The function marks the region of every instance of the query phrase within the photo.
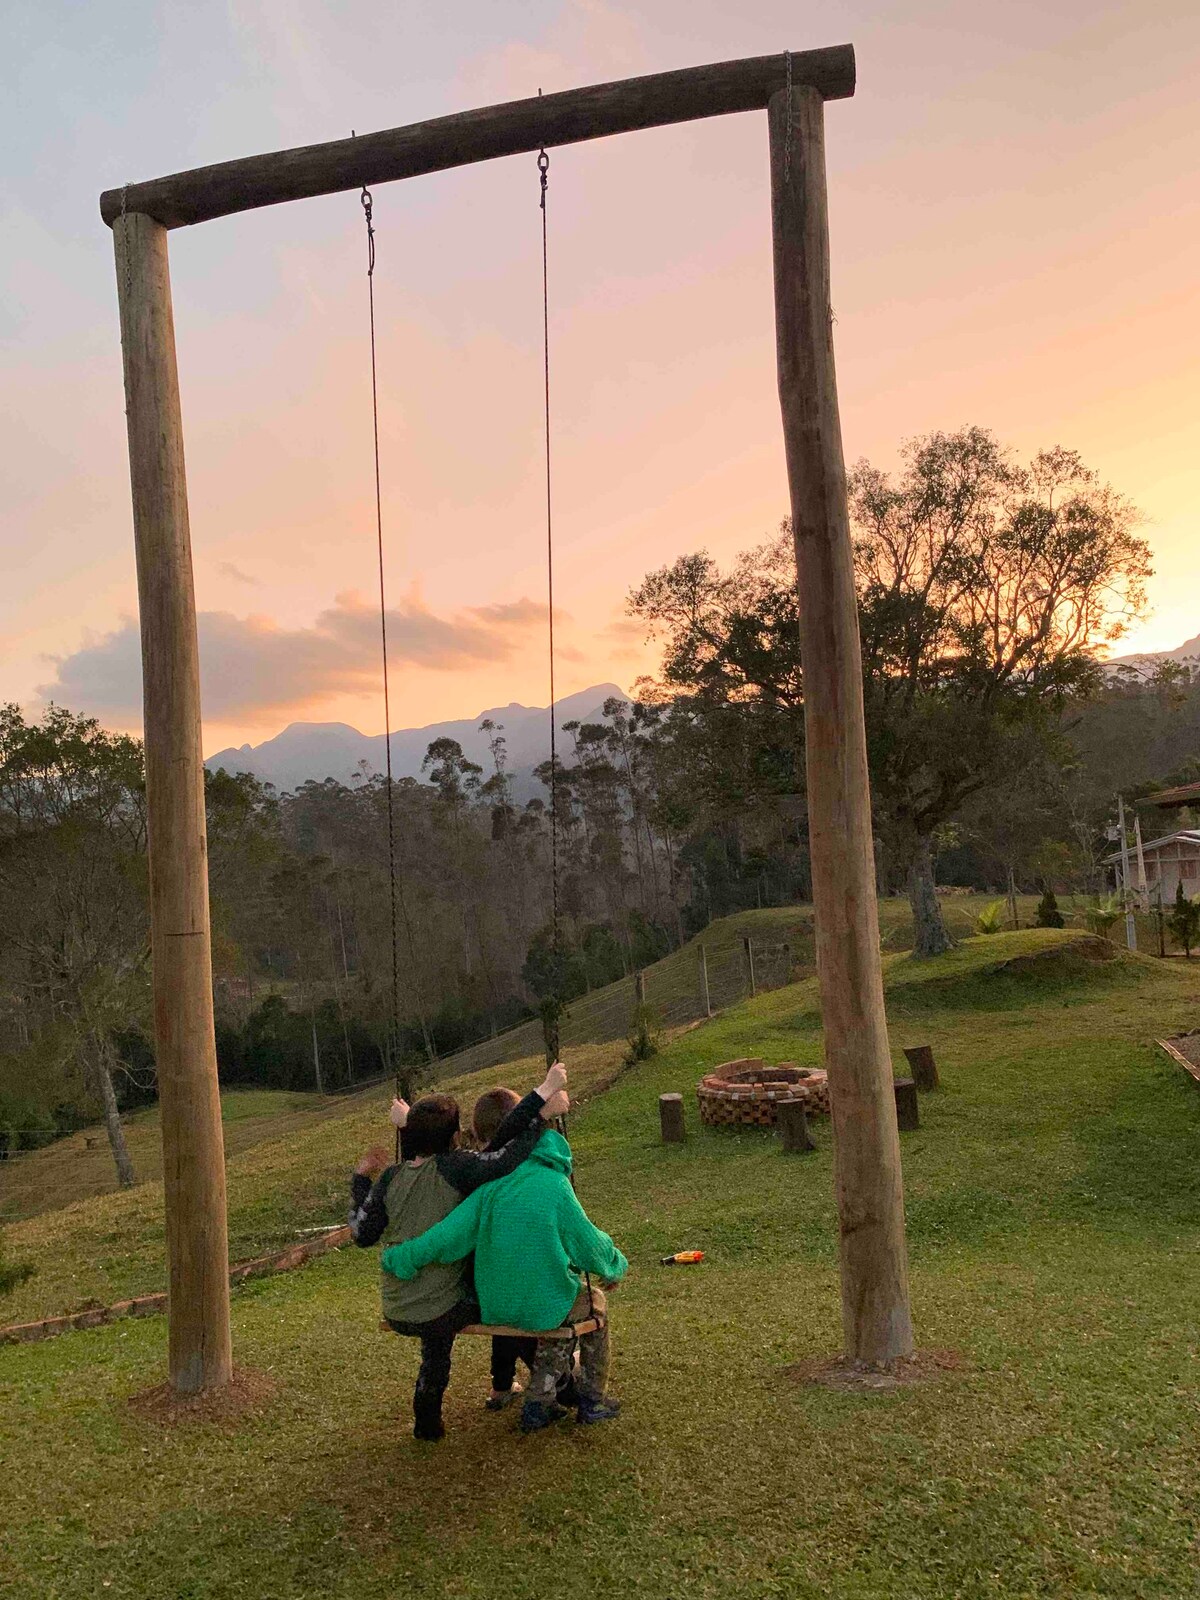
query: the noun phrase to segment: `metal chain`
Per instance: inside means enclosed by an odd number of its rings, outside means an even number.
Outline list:
[[[554,991],[548,999],[545,1015],[546,1054],[549,1062],[556,1060],[559,1052],[559,1017],[561,1013],[561,998],[559,994],[560,948],[558,836],[558,766],[557,762],[554,621],[553,517],[552,511],[550,380],[548,304],[547,194],[550,159],[544,146],[537,157],[540,188],[543,312],[544,435],[549,663],[551,876],[552,916],[552,948],[555,982]]]
[[[395,1093],[403,1096],[406,1086],[399,1062],[400,1021],[398,949],[398,912],[404,924],[420,1023],[429,1061],[434,1058],[418,984],[413,933],[397,869],[395,836],[394,789],[391,750],[390,696],[386,612],[384,545],[383,541],[375,312],[373,278],[376,261],[375,234],[373,223],[373,196],[364,184],[360,197],[366,226],[374,469],[383,691],[385,719],[386,785],[386,806],[388,841],[391,954],[391,1022]],[[397,1155],[399,1151],[399,1136],[397,1132]]]

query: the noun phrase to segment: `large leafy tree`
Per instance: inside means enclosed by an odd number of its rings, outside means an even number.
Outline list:
[[[148,934],[145,868],[145,814],[142,751],[136,739],[104,732],[95,721],[51,705],[39,722],[27,722],[16,705],[0,705],[0,950],[5,970],[5,997],[20,1017],[27,1061],[69,1090],[73,1078],[82,1078],[85,1096],[102,1108],[120,1183],[130,1185],[135,1179],[120,1120],[115,1078],[122,1066],[118,1036],[145,1020],[148,1010]]]
[[[936,433],[906,445],[894,475],[861,462],[849,476],[875,821],[882,848],[904,873],[915,919],[918,952],[933,955],[951,944],[934,892],[934,847],[937,833],[973,795],[1018,781],[1023,770],[1056,751],[1064,704],[1097,686],[1097,650],[1119,638],[1142,609],[1150,559],[1135,509],[1066,449],[1043,450],[1023,465],[985,429],[969,428],[953,434]],[[799,785],[803,679],[789,529],[781,538],[743,557],[725,574],[703,553],[651,574],[630,596],[630,606],[664,641],[661,689],[701,723],[743,708],[752,722],[773,730],[768,748],[790,739],[793,764],[787,782]]]

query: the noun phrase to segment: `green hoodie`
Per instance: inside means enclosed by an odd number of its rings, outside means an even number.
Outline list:
[[[536,1332],[556,1328],[566,1319],[579,1291],[584,1270],[610,1282],[622,1278],[629,1264],[610,1238],[591,1223],[579,1203],[570,1182],[572,1163],[569,1145],[557,1132],[546,1130],[529,1159],[509,1176],[481,1187],[441,1221],[416,1238],[390,1246],[382,1253],[381,1268],[403,1280],[411,1280],[430,1263],[453,1264],[475,1251],[474,1276],[484,1323],[510,1325]]]

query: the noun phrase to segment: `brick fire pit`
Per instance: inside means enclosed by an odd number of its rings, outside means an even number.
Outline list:
[[[800,1069],[793,1063],[785,1062],[773,1067],[758,1059],[744,1059],[727,1062],[702,1079],[697,1090],[701,1121],[712,1126],[737,1126],[774,1127],[776,1120],[776,1105],[780,1100],[802,1099],[809,1113],[829,1111],[827,1075],[823,1069]]]

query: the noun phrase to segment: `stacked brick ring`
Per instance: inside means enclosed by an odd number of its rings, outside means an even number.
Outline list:
[[[827,1074],[823,1069],[797,1068],[794,1063],[785,1062],[773,1067],[758,1059],[744,1059],[727,1062],[702,1079],[697,1089],[701,1121],[712,1126],[737,1126],[774,1127],[776,1120],[776,1106],[780,1100],[801,1099],[810,1113],[827,1113],[829,1109]]]

